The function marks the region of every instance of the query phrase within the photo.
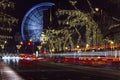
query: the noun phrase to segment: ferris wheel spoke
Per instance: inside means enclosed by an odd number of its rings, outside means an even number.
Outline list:
[[[40,41],[41,34],[43,30],[43,15],[44,17],[43,12],[45,10],[49,10],[47,9],[55,4],[48,2],[43,2],[45,3],[41,3],[37,5],[36,5],[28,11],[24,17],[22,24],[22,29],[21,27],[22,31],[21,29],[22,33],[22,37],[24,41],[27,41],[32,38],[33,42]]]

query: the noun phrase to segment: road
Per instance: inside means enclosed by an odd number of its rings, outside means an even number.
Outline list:
[[[24,60],[20,60],[19,63],[17,63],[10,61],[10,63],[8,65],[12,67],[24,80],[119,80],[120,78],[120,71],[116,70],[108,69],[99,68],[84,66],[70,64],[56,63],[48,61],[32,61]]]

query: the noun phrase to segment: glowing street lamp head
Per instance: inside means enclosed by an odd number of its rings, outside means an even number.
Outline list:
[[[99,10],[99,8],[95,8],[95,11],[98,12]]]
[[[23,41],[21,41],[20,44],[23,45]]]
[[[78,48],[79,48],[79,45],[75,46]]]
[[[32,39],[28,40],[31,42],[32,42]]]
[[[5,41],[5,45],[7,42],[8,41]]]
[[[86,48],[90,47],[89,46],[89,44],[86,44]]]
[[[110,44],[114,44],[114,42],[112,41],[110,41]]]

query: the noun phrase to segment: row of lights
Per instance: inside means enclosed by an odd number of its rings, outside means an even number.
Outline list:
[[[109,41],[110,45],[111,50],[114,46],[113,43],[114,45],[114,41],[111,40]],[[88,44],[86,44],[85,48],[88,49],[90,49],[91,46]],[[77,44],[76,49],[79,49],[81,47],[78,45]],[[68,47],[65,47],[66,50],[68,50]],[[94,46],[93,45],[93,47],[94,47]],[[91,47],[91,49],[92,49],[92,48]]]

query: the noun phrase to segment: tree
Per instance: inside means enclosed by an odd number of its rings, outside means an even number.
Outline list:
[[[78,35],[79,36],[77,40],[77,44],[74,45],[80,44],[81,37],[80,30],[78,30],[84,26],[85,28],[86,26],[86,34],[85,32],[86,36],[86,44],[93,45],[97,45],[97,43],[102,41],[102,35],[97,23],[95,21],[93,18],[93,16],[94,12],[91,6],[90,7],[92,10],[92,12],[91,13],[87,13],[83,12],[79,9],[78,10],[76,6],[75,8],[75,3],[77,3],[77,1],[70,0],[70,2],[74,8],[76,10],[64,10],[58,9],[57,13],[55,14],[60,18],[62,16],[67,16],[67,18],[63,20],[59,20],[58,23],[61,25],[69,27],[69,29],[71,28],[75,29],[75,31]]]
[[[0,35],[0,39],[1,45],[5,45],[1,43],[5,41],[9,42],[8,41],[8,40],[12,40],[13,38],[13,30],[15,26],[18,22],[18,19],[10,15],[9,16],[8,9],[12,11],[12,9],[13,11],[15,7],[15,3],[11,1],[7,0],[1,0],[0,3],[0,33],[1,31]]]

